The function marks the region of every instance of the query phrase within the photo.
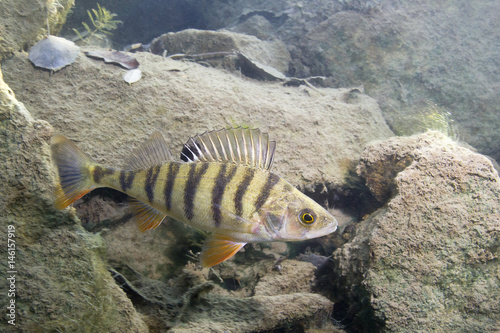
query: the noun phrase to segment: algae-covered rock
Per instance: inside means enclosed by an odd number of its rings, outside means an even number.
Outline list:
[[[2,159],[0,166],[0,228],[4,235],[10,235],[9,250],[7,254],[7,242],[0,250],[0,255],[5,259],[0,263],[2,290],[11,292],[2,292],[0,304],[3,310],[14,304],[14,317],[1,316],[0,331],[11,332],[13,327],[25,332],[71,331],[76,332],[104,331],[109,332],[148,332],[147,328],[125,295],[113,281],[102,258],[104,246],[100,237],[89,234],[81,228],[72,210],[58,211],[53,206],[54,173],[50,160],[49,141],[54,129],[44,120],[34,120],[24,106],[16,100],[12,92],[0,77],[0,155]]]
[[[334,252],[335,268],[334,272],[337,300],[349,303],[351,320],[363,328],[362,318],[375,320],[384,331],[481,332],[492,331],[500,317],[500,177],[487,158],[460,146],[439,132],[429,132],[421,135],[404,138],[395,138],[371,144],[363,154],[357,170],[380,198],[388,199],[388,205],[361,222],[354,240]]]
[[[50,27],[50,33],[56,35],[62,27],[66,20],[66,16],[70,9],[74,5],[74,0],[23,1],[13,0],[4,0],[0,2],[0,33],[0,60],[21,50],[25,50],[42,38],[47,36],[47,20]]]

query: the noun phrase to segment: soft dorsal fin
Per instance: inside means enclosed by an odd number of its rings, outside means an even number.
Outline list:
[[[129,170],[147,169],[147,168],[161,164],[172,160],[172,155],[168,149],[166,141],[159,131],[155,131],[146,141],[127,158],[124,165],[124,169]]]
[[[198,161],[209,162],[226,162],[245,165],[256,168],[266,169],[269,170],[272,165],[276,143],[275,141],[270,141],[267,133],[262,133],[259,129],[239,128],[217,130],[204,133],[191,138],[187,141],[181,153],[181,159],[186,162],[194,162]]]

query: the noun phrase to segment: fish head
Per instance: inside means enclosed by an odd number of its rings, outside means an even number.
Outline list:
[[[316,202],[297,190],[293,195],[287,195],[278,200],[270,201],[261,208],[261,219],[269,236],[274,240],[285,241],[296,241],[310,239],[324,236],[333,232],[337,229],[338,223],[334,216]]]

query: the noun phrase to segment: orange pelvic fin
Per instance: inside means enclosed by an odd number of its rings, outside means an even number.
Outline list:
[[[211,267],[224,261],[230,258],[236,254],[246,243],[236,241],[231,237],[219,234],[213,234],[207,238],[203,246],[200,259],[202,266],[206,268]]]
[[[136,199],[132,198],[129,201],[132,212],[137,223],[138,227],[141,232],[158,227],[166,216],[166,215],[154,208]]]

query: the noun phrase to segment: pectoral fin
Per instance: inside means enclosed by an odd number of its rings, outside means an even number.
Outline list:
[[[200,259],[202,266],[206,268],[211,267],[224,261],[235,255],[246,243],[236,241],[232,238],[224,235],[218,234],[213,234],[207,238],[203,246]]]

